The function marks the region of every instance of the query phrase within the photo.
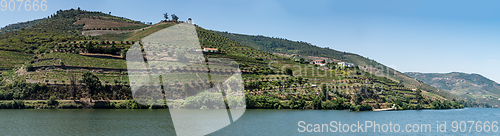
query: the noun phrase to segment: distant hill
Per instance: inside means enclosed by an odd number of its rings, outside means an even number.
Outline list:
[[[38,19],[30,21],[24,22],[19,22],[14,24],[10,24],[6,26],[1,28],[0,31],[0,33],[10,32],[13,31],[20,30],[24,28],[28,28],[46,20],[46,18],[42,18],[44,19]]]
[[[446,92],[442,92],[433,87],[418,81],[408,76],[403,73],[375,61],[362,56],[357,54],[339,51],[332,49],[319,47],[306,42],[298,41],[293,41],[282,38],[278,38],[268,37],[257,35],[249,35],[230,33],[227,32],[213,31],[228,38],[257,49],[269,52],[282,54],[286,54],[290,56],[300,56],[304,58],[311,59],[316,59],[318,58],[336,62],[342,61],[349,62],[353,63],[357,65],[362,69],[373,74],[391,79],[404,85],[404,86],[415,90],[415,89],[419,88],[425,91],[440,95],[448,99],[456,97]]]
[[[497,83],[481,75],[477,74],[471,74],[455,72],[449,73],[424,73],[412,72],[408,72],[404,73],[412,77],[422,81],[430,85],[439,89],[445,90],[457,95],[467,98],[472,98],[477,100],[481,102],[487,102],[491,105],[495,104],[496,105],[500,104],[498,100],[500,97],[500,84]]]

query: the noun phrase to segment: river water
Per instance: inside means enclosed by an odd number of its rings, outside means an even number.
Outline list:
[[[467,108],[465,109],[441,110],[420,110],[365,112],[355,112],[332,110],[283,110],[247,109],[243,116],[228,126],[214,132],[208,135],[499,135],[500,109],[488,108]],[[168,110],[125,110],[103,109],[78,109],[74,110],[0,110],[0,135],[175,135],[175,130]]]

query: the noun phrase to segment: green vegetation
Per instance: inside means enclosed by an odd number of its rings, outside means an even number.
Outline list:
[[[51,49],[60,43],[63,43],[68,41],[83,40],[91,40],[96,38],[90,37],[84,37],[81,33],[83,29],[84,24],[74,24],[79,18],[83,18],[94,17],[98,19],[110,20],[126,22],[132,23],[136,23],[140,24],[140,22],[134,21],[120,17],[113,16],[99,12],[92,12],[80,10],[71,9],[69,10],[60,10],[55,14],[37,24],[23,30],[17,31],[13,31],[0,34],[0,50],[5,50],[12,51],[23,52],[31,54],[37,54],[45,52],[47,49]]]
[[[32,55],[27,54],[23,53],[14,52],[8,51],[4,51],[0,50],[0,69],[11,69],[15,67],[25,63],[26,61],[30,60]]]
[[[0,31],[0,33],[4,33],[13,31],[22,30],[26,29],[38,24],[39,23],[40,23],[47,19],[45,18],[41,19],[37,19],[32,21],[23,22],[14,24],[11,24],[1,28]]]
[[[100,81],[98,77],[89,72],[85,72],[87,73],[84,73],[82,79],[86,86],[88,90],[90,97],[91,98],[92,98],[92,95],[96,94],[101,88],[102,86]],[[93,99],[89,99],[91,100]]]
[[[184,55],[192,49],[169,49],[166,53],[165,59],[170,60],[165,66],[150,65],[151,68],[163,68],[176,71],[162,76],[178,80],[160,84],[161,88],[165,89],[163,96],[178,99],[168,100],[176,108],[215,109],[230,105],[243,108],[296,109],[326,109],[360,111],[389,108],[394,104],[399,109],[440,109],[461,108],[468,105],[478,106],[449,95],[432,92],[424,85],[418,86],[425,91],[413,91],[414,83],[404,80],[397,80],[400,75],[396,74],[385,76],[376,75],[363,66],[370,64],[379,64],[358,55],[317,47],[307,43],[259,36],[255,37],[210,31],[196,26],[196,32],[202,48],[217,48],[217,52],[202,52],[209,65],[202,63],[188,66],[184,66],[173,60],[201,60],[200,56]],[[129,33],[103,35],[86,37],[81,35],[84,25],[75,22],[85,18],[91,20],[101,20],[113,22],[125,22],[144,26],[138,22],[97,12],[78,10],[59,11],[45,21],[24,30],[0,34],[0,49],[9,50],[0,53],[5,53],[16,62],[5,66],[15,68],[3,73],[5,79],[0,79],[0,101],[0,109],[4,102],[4,108],[38,108],[115,108],[119,109],[166,108],[166,106],[140,105],[150,92],[148,86],[142,86],[134,95],[136,100],[132,100],[132,92],[129,85],[139,84],[134,82],[128,83],[128,73],[124,71],[127,67],[125,60],[115,52],[121,52],[123,57],[130,46],[148,35],[177,24],[178,17],[174,14],[170,15],[174,21],[165,21],[140,30],[135,30]],[[231,69],[223,66],[220,58],[226,58],[237,61],[228,64],[232,66],[239,66],[242,73],[246,105],[232,97],[223,98],[210,92],[197,92],[226,80],[225,74],[235,72]],[[328,60],[326,66],[310,65],[305,56],[314,56],[356,63],[356,67],[345,67]],[[286,55],[278,55],[272,53],[298,54],[299,60]],[[210,70],[208,77],[201,77],[196,73],[203,73]],[[149,63],[156,61],[154,56],[147,59]],[[36,54],[34,58],[16,51],[28,54]],[[21,72],[19,64],[25,64]],[[199,93],[198,98],[189,96]],[[102,28],[114,28],[110,25]],[[200,99],[207,100],[199,103]],[[86,102],[88,99],[94,103]]]
[[[214,32],[235,41],[263,51],[282,54],[299,59],[298,61],[303,64],[308,63],[304,58],[312,60],[320,58],[326,58],[330,62],[337,62],[341,61],[354,63],[361,69],[376,75],[377,76],[385,77],[401,84],[408,88],[415,89],[419,88],[428,92],[431,93],[437,94],[445,99],[453,99],[458,97],[458,96],[445,92],[439,91],[435,88],[426,84],[423,84],[412,78],[398,71],[365,57],[356,54],[337,51],[332,49],[319,47],[306,42],[298,41],[293,41],[281,38],[266,37],[258,35],[256,36],[237,34],[225,32],[213,31]]]
[[[339,60],[346,60],[345,55],[352,55],[354,54],[332,50],[325,48],[318,47],[306,42],[300,41],[294,41],[288,40],[281,38],[274,38],[257,35],[258,36],[252,36],[246,35],[215,31],[216,33],[249,46],[255,48],[268,52],[276,53],[289,54],[297,54],[303,56],[310,56],[325,57],[334,59]]]
[[[59,59],[67,66],[91,67],[111,68],[115,68],[126,69],[126,64],[125,60],[119,59],[110,59],[93,57],[81,56],[83,55],[68,53],[62,53],[56,52],[58,53],[51,53],[43,55],[40,59],[50,59],[54,58]],[[40,66],[49,64],[51,63],[35,63],[34,66]],[[54,64],[58,65],[59,64],[56,60]]]

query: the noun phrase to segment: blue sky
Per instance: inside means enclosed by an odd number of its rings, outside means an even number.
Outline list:
[[[438,73],[453,72],[478,73],[500,83],[500,72],[496,72],[500,65],[500,55],[496,53],[500,50],[500,13],[500,1],[456,1],[450,0],[438,1],[426,0],[412,1],[390,0],[360,0],[338,1],[329,0],[319,1],[263,0],[241,1],[230,0],[224,1],[208,1],[204,0],[194,1],[154,1],[122,0],[118,1],[102,0],[75,1],[71,0],[47,0],[48,11],[0,11],[0,26],[22,21],[45,17],[60,9],[67,9],[80,7],[86,10],[95,10],[146,22],[159,22],[164,12],[173,13],[179,16],[184,21],[190,16],[196,24],[208,29],[232,32],[237,33],[278,37],[308,42],[321,47],[328,47],[338,50],[356,53],[397,69],[403,72],[417,72]]]

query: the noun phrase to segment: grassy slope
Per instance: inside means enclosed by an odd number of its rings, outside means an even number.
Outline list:
[[[283,53],[291,55],[294,54],[300,55],[304,57],[309,56],[326,57],[332,59],[354,63],[362,69],[379,76],[383,76],[403,84],[407,87],[413,89],[420,88],[428,92],[434,93],[439,95],[448,99],[452,99],[457,96],[443,92],[438,92],[438,90],[424,83],[421,83],[414,79],[398,71],[377,62],[361,56],[356,54],[349,53],[337,51],[332,49],[318,47],[305,42],[297,42],[284,39],[280,38],[273,38],[261,36],[256,36],[237,34],[223,32],[213,31],[228,38],[253,47],[258,49],[275,53]]]
[[[59,53],[52,53],[46,54],[39,58],[42,58],[40,59],[49,58],[57,58],[64,62],[65,65],[70,66],[93,67],[112,68],[114,68],[126,69],[126,64],[125,60],[119,59],[111,59],[99,58],[83,56],[78,54],[66,53],[61,53],[57,52]],[[35,63],[34,67],[35,66],[43,65],[43,63],[39,64]]]
[[[30,59],[31,59],[31,55],[22,53],[7,51],[1,51],[0,49],[0,69],[10,69],[16,66],[23,64]]]
[[[93,12],[77,10],[70,10],[58,11],[57,14],[37,24],[23,30],[9,32],[0,34],[0,50],[6,50],[20,52],[25,52],[31,54],[37,54],[42,53],[49,49],[51,49],[59,43],[70,41],[84,40],[88,40],[90,37],[85,37],[80,33],[83,29],[84,24],[73,24],[81,18],[91,17],[98,17],[115,21],[132,23],[136,24],[138,22],[128,19],[114,16],[106,14],[99,12]]]
[[[83,25],[78,25],[72,24],[80,18],[91,17],[100,17],[120,22],[132,23],[136,24],[140,22],[127,19],[122,17],[118,17],[98,12],[93,12],[73,10],[66,10],[64,11],[58,11],[58,13],[50,18],[46,19],[41,19],[19,24],[10,25],[2,29],[1,31],[8,30],[11,32],[0,33],[0,50],[4,50],[0,54],[0,69],[8,68],[12,68],[16,65],[26,62],[29,58],[26,58],[24,53],[31,54],[37,54],[45,52],[50,49],[51,49],[59,43],[68,41],[85,40],[89,40],[81,35]],[[19,31],[11,31],[9,30],[16,30],[19,29]],[[13,51],[11,52],[4,52],[6,51]],[[26,28],[22,30],[21,28]],[[20,52],[22,53],[15,53]]]

